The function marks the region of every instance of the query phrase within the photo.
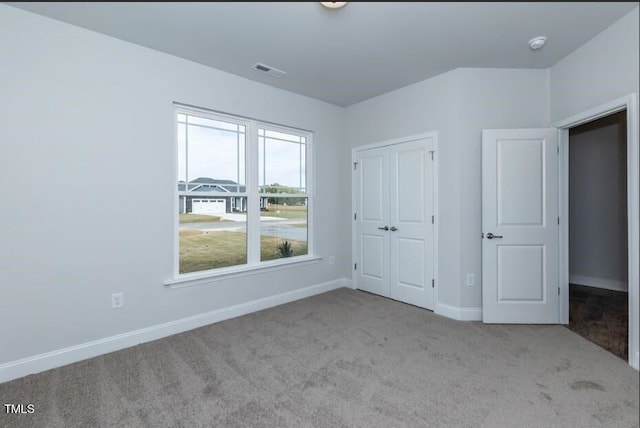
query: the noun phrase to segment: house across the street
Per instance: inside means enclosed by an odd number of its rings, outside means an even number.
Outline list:
[[[230,180],[218,180],[206,177],[201,177],[187,182],[178,182],[178,191],[180,192],[179,205],[179,213],[207,214],[215,214],[239,212],[246,212],[247,208],[246,196],[238,196],[237,193],[246,191],[246,186],[242,185]],[[260,210],[267,210],[267,197],[260,197]],[[194,195],[188,195],[188,193],[194,193]]]

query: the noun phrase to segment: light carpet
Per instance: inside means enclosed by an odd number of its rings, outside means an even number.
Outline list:
[[[458,322],[409,305],[351,289],[341,289],[48,371],[0,384],[0,399],[4,403],[32,403],[34,414],[9,415],[0,408],[0,425],[7,427],[541,427],[639,427],[638,372],[613,355],[560,325],[487,325],[477,322]]]

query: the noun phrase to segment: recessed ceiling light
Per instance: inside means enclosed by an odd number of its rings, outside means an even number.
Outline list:
[[[322,5],[328,8],[333,9],[341,8],[347,4],[347,2],[320,2]]]
[[[539,36],[534,38],[529,41],[529,47],[533,50],[537,50],[541,48],[545,45],[547,38],[543,36]]]

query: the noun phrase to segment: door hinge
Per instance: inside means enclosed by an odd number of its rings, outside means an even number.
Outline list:
[[[358,162],[353,162],[353,168],[355,172],[357,169]]]
[[[434,158],[434,151],[429,151],[429,152],[431,156],[431,159],[433,162]]]
[[[558,225],[560,225],[560,219],[558,216],[557,221]]]
[[[435,281],[436,280],[432,279],[432,288],[436,287],[435,286]]]
[[[558,296],[560,296],[560,287],[558,287]]]
[[[358,214],[354,213],[353,218],[355,221],[357,219],[357,215]]]
[[[432,219],[432,224],[434,224],[434,216],[432,215],[431,221]]]
[[[559,146],[557,146],[557,152],[559,155]]]
[[[357,270],[357,263],[354,263],[354,270]]]

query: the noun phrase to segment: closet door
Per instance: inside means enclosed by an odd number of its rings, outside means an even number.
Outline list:
[[[426,139],[393,146],[389,156],[390,226],[389,236],[390,244],[390,298],[433,310],[433,288],[432,288],[434,251],[433,244],[433,162],[431,158],[432,143],[430,139]]]
[[[428,309],[433,309],[433,291],[432,284],[434,268],[433,217],[433,162],[431,154],[433,143],[431,137],[419,140],[356,152],[354,170],[354,195],[356,203],[354,243],[354,275],[356,288]]]
[[[357,182],[355,187],[357,201],[356,242],[355,246],[357,254],[355,268],[357,287],[362,290],[388,297],[389,293],[389,228],[388,224],[389,212],[389,193],[388,160],[387,148],[359,151],[356,161],[356,178]]]

